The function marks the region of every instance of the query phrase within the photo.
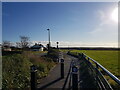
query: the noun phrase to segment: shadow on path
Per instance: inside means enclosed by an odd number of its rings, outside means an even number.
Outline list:
[[[63,90],[69,87],[69,79],[71,82],[70,77],[71,75],[70,74],[71,68],[70,70],[71,65],[71,61],[74,60],[76,61],[77,59],[73,57],[66,54],[63,56],[65,56],[64,59],[64,77],[62,80],[61,75],[61,71],[60,73],[61,68],[61,64],[60,63],[58,64],[50,71],[48,76],[40,80],[40,82],[37,86],[37,90],[45,90],[58,89]]]
[[[57,79],[41,87],[36,90],[42,90],[55,83],[62,79],[61,77]]]

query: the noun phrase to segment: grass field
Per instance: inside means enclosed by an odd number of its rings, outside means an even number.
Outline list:
[[[73,50],[70,52],[74,53],[77,52],[81,53],[85,53],[86,55],[92,58],[98,62],[112,73],[119,78],[120,78],[120,76],[118,72],[119,67],[118,66],[118,51],[116,50]]]
[[[95,60],[103,66],[113,74],[119,78],[120,80],[120,76],[119,69],[120,71],[118,58],[119,52],[120,51],[114,50],[72,50],[70,51],[71,53],[76,55],[78,53],[84,53],[88,56]],[[115,90],[119,88],[120,88],[120,86],[108,76],[106,75],[104,75],[108,81]]]

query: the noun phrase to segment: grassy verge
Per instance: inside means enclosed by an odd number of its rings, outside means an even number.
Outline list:
[[[25,57],[19,54],[15,54],[11,56],[3,56],[2,61],[3,71],[2,69],[3,73],[2,71],[3,76],[2,85],[3,85],[2,87],[3,89],[20,88],[25,88],[23,87],[29,88],[29,86],[30,82],[29,84],[30,78],[30,73],[29,68],[31,64],[32,66],[32,64],[27,57]]]
[[[32,65],[36,65],[38,70],[37,75],[37,79],[40,79],[48,75],[48,73],[50,70],[56,63],[54,62],[55,58],[53,58],[52,54],[50,58],[48,55],[42,56],[39,54],[44,53],[48,53],[46,52],[37,52],[28,51],[24,52],[20,53],[22,54],[18,54],[6,55],[2,56],[2,63],[3,67],[2,74],[3,72],[2,87],[4,89],[16,89],[14,88],[18,89],[18,88],[22,90],[23,88],[30,89],[30,66]],[[50,52],[53,53],[54,55],[54,52]]]

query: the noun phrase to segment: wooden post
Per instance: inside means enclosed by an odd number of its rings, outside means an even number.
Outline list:
[[[31,68],[31,90],[36,90],[36,76],[37,70],[35,65],[33,65],[29,68]]]
[[[61,59],[61,78],[64,78],[64,59]]]
[[[75,66],[73,66],[72,69],[72,90],[78,90],[78,68]]]

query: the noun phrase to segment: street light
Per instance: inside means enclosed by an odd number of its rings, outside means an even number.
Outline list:
[[[57,48],[58,50],[58,46],[59,42],[57,42]]]
[[[50,42],[50,29],[46,29],[48,30],[48,38],[49,42],[48,49],[50,49],[50,45],[51,47]]]

